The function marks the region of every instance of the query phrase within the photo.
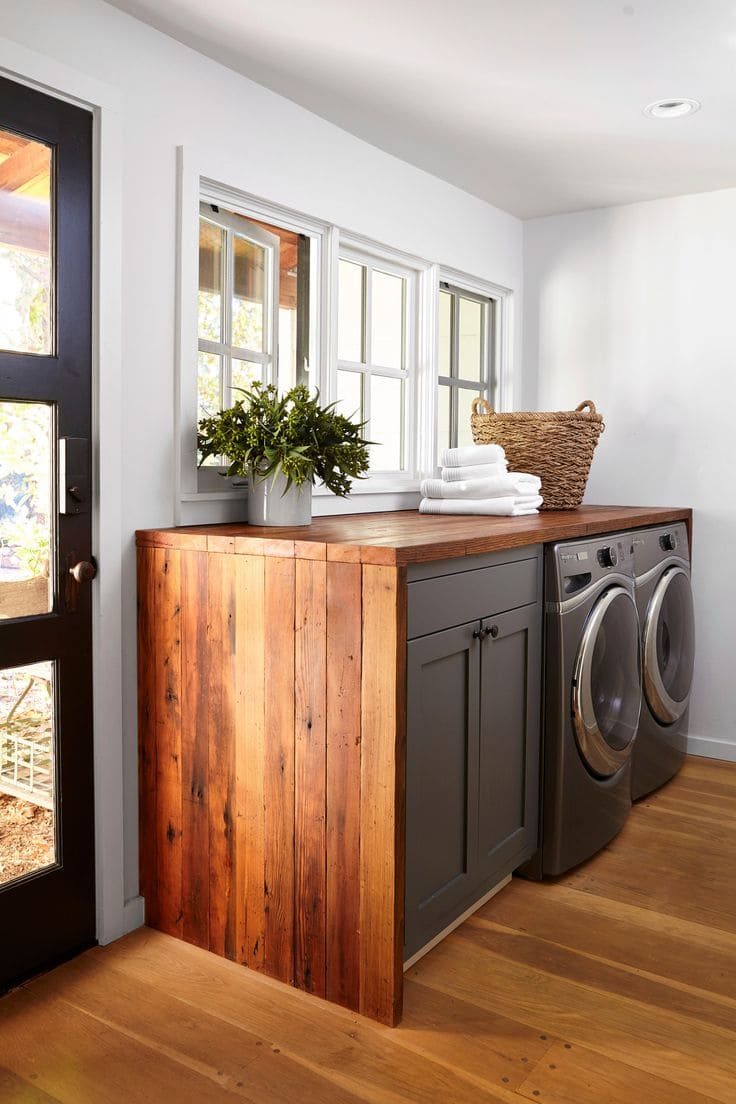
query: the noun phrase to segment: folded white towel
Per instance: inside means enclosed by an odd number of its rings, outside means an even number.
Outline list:
[[[543,500],[540,496],[510,496],[487,499],[445,500],[424,497],[419,504],[419,512],[425,514],[462,515],[519,516],[536,513]]]
[[[508,473],[471,480],[450,482],[439,479],[424,479],[419,486],[422,498],[447,499],[481,499],[515,495],[538,495],[541,485],[539,477],[523,473]]]
[[[496,463],[460,467],[456,468],[448,467],[441,467],[441,478],[445,481],[452,482],[483,478],[506,474],[508,463],[504,460]]]
[[[505,453],[502,446],[494,444],[485,444],[481,445],[474,445],[448,449],[443,450],[440,456],[440,465],[446,467],[460,467],[472,465],[496,463],[505,460]]]

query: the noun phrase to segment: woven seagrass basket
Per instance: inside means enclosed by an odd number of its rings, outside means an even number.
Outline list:
[[[586,400],[573,411],[496,413],[484,398],[475,398],[472,403],[471,423],[473,438],[476,444],[496,443],[504,447],[510,470],[539,475],[542,482],[543,510],[573,508],[579,506],[584,494],[594,450],[605,426],[592,401]]]

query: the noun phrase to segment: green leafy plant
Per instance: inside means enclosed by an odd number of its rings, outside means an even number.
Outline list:
[[[369,465],[368,441],[361,436],[362,425],[337,412],[334,403],[322,407],[318,395],[311,396],[306,386],[298,385],[280,397],[275,386],[255,382],[233,406],[198,422],[198,445],[201,465],[210,455],[227,457],[227,475],[264,479],[282,472],[287,481],[287,487],[321,480],[329,490],[342,498],[349,493],[353,478],[362,478]]]

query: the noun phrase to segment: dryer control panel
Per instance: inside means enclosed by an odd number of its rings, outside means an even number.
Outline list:
[[[609,576],[633,577],[633,550],[631,533],[601,535],[581,541],[560,542],[547,549],[545,571],[546,601],[556,603],[564,601],[576,594],[596,585]]]

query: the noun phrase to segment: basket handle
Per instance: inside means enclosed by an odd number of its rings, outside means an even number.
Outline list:
[[[471,405],[472,413],[476,415],[481,414],[485,415],[495,413],[490,403],[482,397],[478,397],[473,400]]]
[[[587,412],[594,415],[597,413],[595,405],[592,400],[583,400],[575,409],[576,412],[583,412],[586,407],[589,408]]]

